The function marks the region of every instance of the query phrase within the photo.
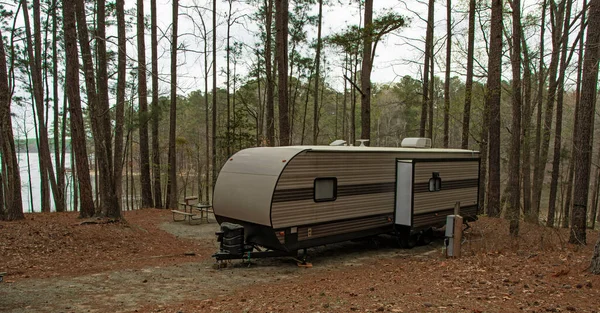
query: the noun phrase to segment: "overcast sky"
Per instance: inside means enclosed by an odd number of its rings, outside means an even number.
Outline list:
[[[420,80],[421,74],[423,41],[425,36],[427,5],[421,0],[374,0],[374,16],[393,11],[407,18],[408,25],[385,38],[377,47],[372,76],[373,83],[388,83],[397,81],[403,76],[408,74]],[[195,90],[204,90],[204,42],[199,36],[199,29],[193,25],[201,25],[200,13],[210,33],[208,40],[212,40],[212,0],[180,0],[179,41],[189,52],[178,52],[178,94],[186,94]],[[258,42],[257,36],[259,22],[252,16],[257,9],[248,5],[245,1],[234,1],[233,15],[239,17],[238,22],[231,29],[232,41],[242,42],[245,48],[238,67],[238,73],[243,80],[256,57],[251,50]],[[329,0],[330,4],[323,7],[323,37],[342,31],[348,26],[358,24],[362,18],[358,3],[354,0]],[[172,4],[170,0],[157,0],[159,14],[158,19],[159,28],[164,34],[159,43],[159,71],[161,76],[160,93],[168,96],[170,75],[170,40],[172,17]],[[466,13],[467,0],[453,0],[453,53],[452,75],[462,75],[465,71],[465,50],[467,28]],[[435,74],[443,78],[446,28],[446,12],[445,1],[436,1],[435,32],[437,59]],[[217,0],[218,24],[217,36],[218,54],[217,62],[219,87],[225,87],[225,47],[226,29],[225,20],[229,2],[222,0]],[[327,59],[327,82],[340,91],[344,87],[341,68],[342,60],[339,51],[326,46],[324,54]],[[487,58],[483,36],[479,29],[476,38],[476,75],[484,80],[485,73],[483,68],[487,66]],[[134,61],[137,57],[135,29],[129,29],[128,34],[130,38],[127,53],[130,60]],[[30,107],[25,109],[12,107],[19,124],[24,120],[30,121],[31,111]],[[524,11],[539,14],[539,4],[532,0],[523,2]],[[146,31],[146,53],[148,68],[150,70],[150,32]],[[307,24],[306,29],[310,41],[316,38],[316,27]],[[132,0],[125,0],[126,9],[134,15],[136,2]],[[304,46],[302,53],[305,57],[314,57],[314,50]],[[487,16],[483,16],[477,24],[487,30]],[[116,37],[109,39],[108,49],[115,51]],[[150,0],[145,0],[145,14],[150,18]],[[510,79],[510,69],[507,63],[503,75],[506,79]],[[531,33],[532,42],[529,49],[535,50],[535,34]],[[109,36],[116,36],[116,30],[114,26],[107,31]],[[318,14],[318,6],[314,5],[312,15]],[[21,90],[20,95],[30,97]],[[131,15],[127,18],[135,20],[135,16]],[[26,128],[33,129],[30,122]],[[290,11],[294,5],[290,0]],[[575,7],[581,7],[578,0]],[[22,18],[16,25],[22,24]],[[16,6],[8,9],[16,10]],[[211,49],[212,42],[207,46]],[[481,14],[488,14],[487,10]]]

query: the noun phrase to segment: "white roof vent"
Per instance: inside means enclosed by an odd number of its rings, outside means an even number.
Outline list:
[[[432,144],[430,138],[411,137],[413,138],[407,138],[403,139],[401,143],[401,147],[414,148],[431,148]]]
[[[367,139],[357,139],[356,141],[360,142],[360,145],[358,146],[362,147],[366,147],[365,142],[369,142],[369,140]]]
[[[346,145],[346,141],[344,140],[343,140],[340,139],[336,140],[330,143],[329,146],[344,146]]]

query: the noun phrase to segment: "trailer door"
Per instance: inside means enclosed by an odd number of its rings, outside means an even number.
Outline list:
[[[410,161],[402,160],[397,160],[396,181],[395,224],[399,225],[410,226],[412,225],[412,205],[413,199],[412,195],[413,183],[413,168],[414,164]]]

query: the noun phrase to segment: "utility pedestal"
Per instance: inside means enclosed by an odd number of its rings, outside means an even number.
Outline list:
[[[455,214],[447,216],[446,229],[445,235],[446,257],[454,257],[459,258],[461,254],[462,229],[463,219],[459,214],[460,208],[460,203],[457,203],[455,207]]]

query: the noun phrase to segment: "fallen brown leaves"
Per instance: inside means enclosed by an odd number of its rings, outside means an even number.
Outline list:
[[[7,272],[7,279],[12,280],[33,277],[71,276],[120,269],[140,268],[147,266],[173,264],[184,261],[196,261],[210,256],[213,249],[194,241],[181,239],[160,230],[159,225],[172,217],[167,210],[145,209],[133,211],[124,212],[125,221],[108,223],[104,220],[78,220],[76,212],[60,213],[48,213],[26,214],[26,220],[14,222],[0,222],[0,272]],[[186,251],[196,251],[196,256],[184,256]]]
[[[473,225],[473,232],[466,236],[472,240],[464,245],[465,258],[457,259],[443,259],[440,254],[431,254],[424,258],[410,257],[396,257],[369,261],[357,267],[343,267],[332,269],[320,269],[316,263],[315,268],[304,271],[299,278],[268,284],[257,285],[245,290],[201,301],[190,301],[172,306],[161,306],[160,312],[498,312],[597,312],[600,307],[600,278],[585,271],[593,247],[576,248],[561,241],[564,230],[550,230],[534,225],[523,224],[521,238],[515,239],[508,237],[508,226],[504,220],[484,218]],[[156,306],[149,306],[142,311],[156,311]],[[597,237],[596,233],[590,233],[590,237]]]

